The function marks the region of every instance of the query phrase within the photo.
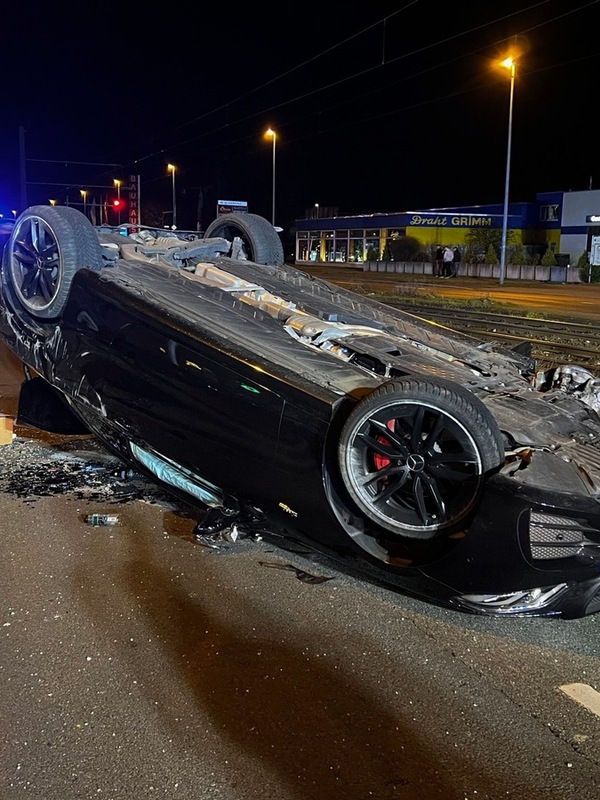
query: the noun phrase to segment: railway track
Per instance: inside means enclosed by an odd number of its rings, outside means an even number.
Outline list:
[[[366,277],[354,272],[350,274],[321,266],[312,266],[311,271],[314,275],[359,293],[376,294],[378,300],[485,341],[492,341],[511,346],[526,341],[532,345],[532,354],[542,368],[563,364],[572,364],[582,366],[600,377],[600,324],[555,319],[551,320],[520,316],[508,310],[501,313],[476,310],[446,304],[442,301],[437,305],[423,298],[423,302],[414,300],[413,296],[398,294],[397,281],[389,280],[389,275],[376,273]]]
[[[430,305],[411,305],[402,300],[391,299],[387,304],[400,307],[416,315],[481,339],[501,342],[509,345],[529,341],[532,346],[532,354],[540,363],[551,365],[562,363],[575,364],[586,368],[600,376],[600,327],[592,324],[540,319],[503,314],[489,313]]]

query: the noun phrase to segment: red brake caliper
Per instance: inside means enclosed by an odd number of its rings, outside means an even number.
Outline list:
[[[377,470],[381,470],[387,467],[391,462],[390,458],[378,453],[374,453],[374,463]],[[380,435],[375,438],[380,443],[390,446],[390,442],[383,436]],[[389,420],[386,426],[391,430],[393,430],[393,421]]]

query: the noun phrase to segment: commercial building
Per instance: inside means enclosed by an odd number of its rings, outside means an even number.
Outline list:
[[[503,204],[478,206],[465,206],[396,213],[377,213],[352,216],[340,216],[317,206],[307,212],[307,218],[295,221],[295,263],[301,265],[316,262],[336,262],[340,264],[365,264],[369,262],[394,261],[394,245],[406,236],[420,243],[420,261],[433,261],[433,252],[438,245],[456,246],[465,251],[471,235],[476,230],[503,230]],[[537,195],[535,201],[509,204],[507,222],[508,237],[507,264],[511,264],[511,254],[517,249],[522,249],[534,264],[547,249],[552,250],[559,266],[574,266],[586,251],[592,264],[600,264],[600,190],[567,192],[545,192]]]

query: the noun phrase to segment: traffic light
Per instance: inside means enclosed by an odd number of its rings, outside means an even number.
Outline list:
[[[115,198],[112,202],[112,205],[115,210],[123,210],[124,206],[124,203],[122,199]]]

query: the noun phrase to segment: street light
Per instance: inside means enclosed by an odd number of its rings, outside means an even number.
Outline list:
[[[88,215],[86,213],[87,204],[86,202],[87,194],[88,194],[87,190],[80,190],[80,193],[83,199],[83,211],[84,215]]]
[[[265,133],[265,137],[272,138],[272,224],[275,228],[275,209],[276,187],[276,148],[277,134],[273,129],[269,128]]]
[[[118,179],[114,179],[114,184],[117,189],[117,203],[116,203],[118,214],[118,223],[120,226],[121,218],[121,206],[120,199],[121,195],[120,193],[121,181]]]
[[[168,164],[167,168],[172,174],[172,226],[174,230],[176,227],[176,185],[175,181],[176,167],[172,164]]]
[[[500,284],[504,283],[506,271],[506,253],[507,237],[510,171],[511,155],[512,133],[513,105],[516,67],[516,62],[512,57],[508,57],[501,62],[501,66],[510,70],[510,89],[507,150],[503,215],[500,267]]]
[[[55,199],[49,199],[49,202],[53,207],[56,206],[57,202],[57,200]]]

